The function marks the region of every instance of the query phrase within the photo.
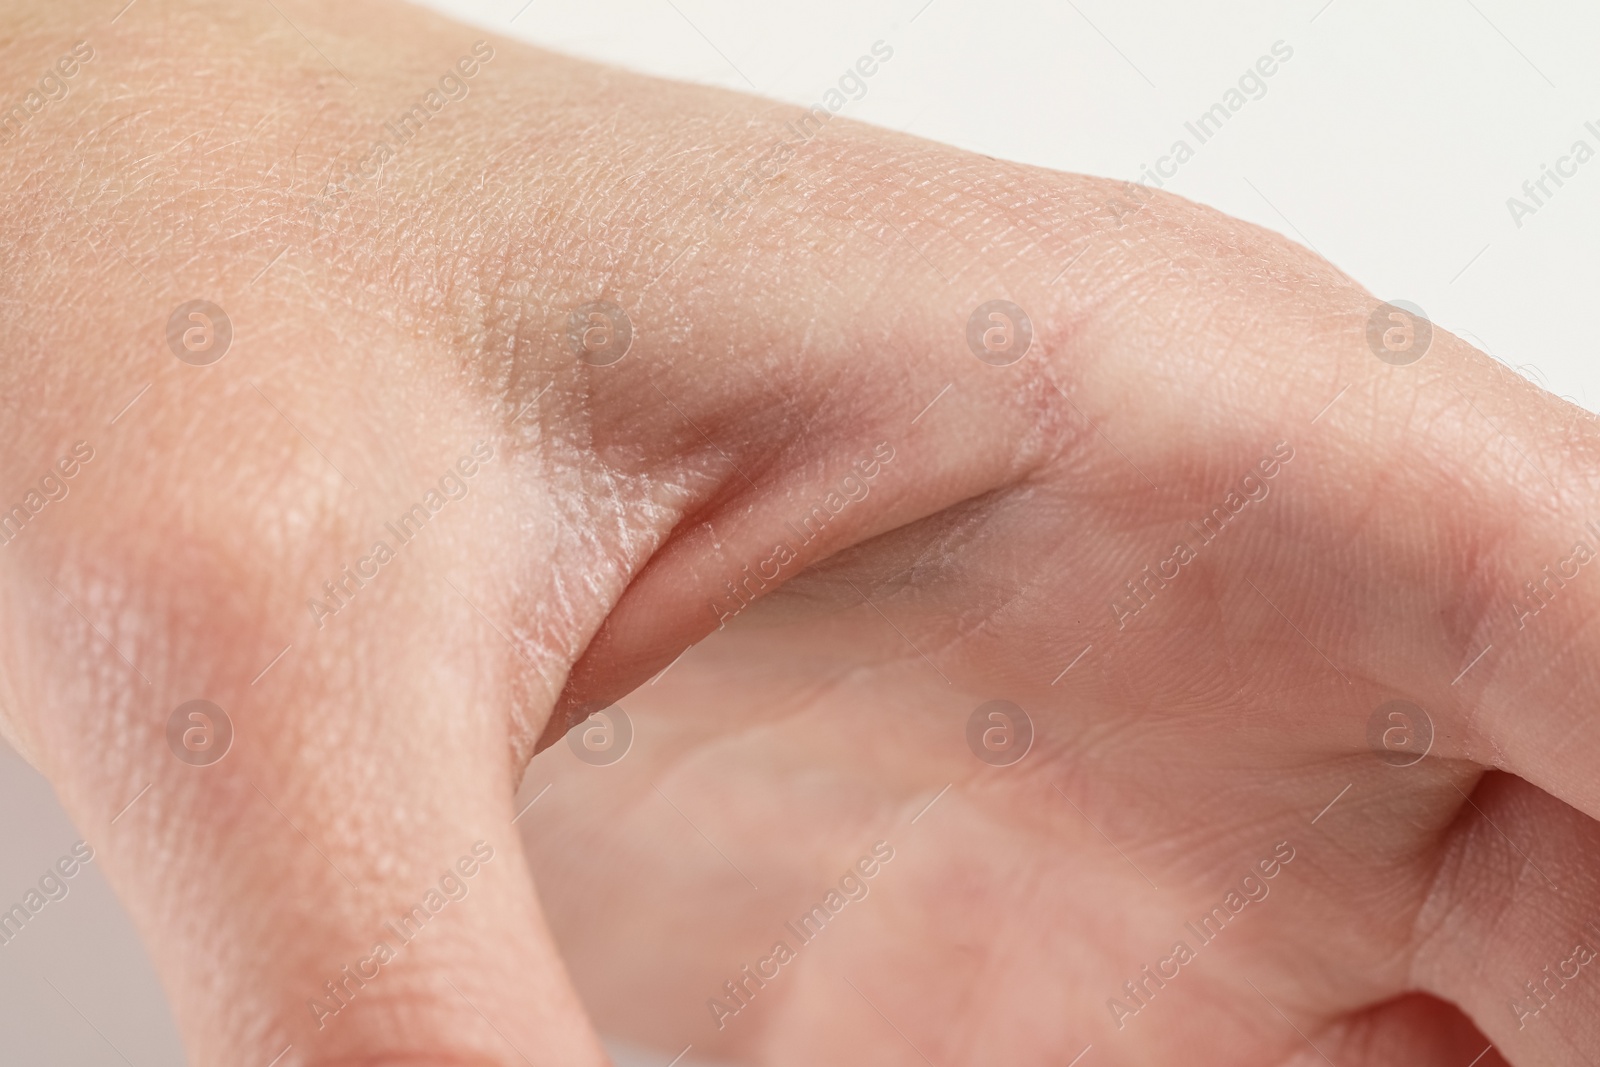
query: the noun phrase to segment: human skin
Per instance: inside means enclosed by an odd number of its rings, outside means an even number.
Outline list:
[[[1092,1044],[1083,1064],[1441,1064],[1568,1064],[1591,1063],[1600,1044],[1600,977],[1584,966],[1532,1017],[1508,1006],[1567,959],[1600,909],[1600,736],[1593,724],[1596,581],[1585,568],[1520,619],[1511,605],[1588,536],[1600,443],[1593,421],[1439,329],[1418,363],[1380,362],[1365,337],[1377,300],[1326,262],[1281,238],[1164,193],[1119,213],[1120,184],[1014,165],[835,119],[721,215],[708,206],[780,139],[798,108],[621,73],[491,38],[495,57],[380,172],[333,203],[314,200],[484,34],[387,2],[231,4],[144,0],[115,21],[102,3],[25,0],[0,14],[3,100],[16,101],[80,38],[96,55],[0,152],[5,507],[81,439],[95,456],[0,554],[0,726],[55,787],[146,940],[195,1064],[390,1064],[603,1064],[592,1024],[664,1049],[764,1064],[1065,1063]],[[719,1030],[707,1004],[880,839],[896,854],[814,943]],[[494,459],[335,615],[316,621],[306,604],[479,441]],[[724,588],[882,441],[894,456],[750,608],[717,629]],[[495,853],[417,938],[320,1027],[308,1005],[480,839]],[[1283,841],[1295,858],[1131,1018],[1106,1006]],[[1294,451],[1269,486],[1131,619],[1110,607],[1281,441]],[[514,824],[513,795],[534,751],[587,712],[625,697],[639,738],[621,763],[594,769],[558,749],[533,766],[553,787]],[[575,360],[565,332],[570,309],[599,299],[625,307],[636,335],[626,358],[602,368]],[[193,768],[168,751],[168,716],[197,696],[226,708],[237,734],[222,762]],[[234,346],[208,368],[175,360],[163,334],[173,307],[202,297],[227,309]],[[1037,734],[1022,762],[994,768],[966,748],[967,716],[993,698],[1025,707]],[[997,297],[1025,307],[1036,333],[1025,359],[991,367],[966,347],[968,315]],[[1426,708],[1436,735],[1424,761],[1397,769],[1369,750],[1368,719],[1394,698]]]

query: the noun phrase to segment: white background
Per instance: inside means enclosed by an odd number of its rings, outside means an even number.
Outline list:
[[[879,38],[896,53],[844,115],[997,156],[1060,169],[1136,179],[1184,130],[1278,40],[1295,52],[1254,99],[1198,150],[1167,188],[1308,243],[1383,298],[1412,300],[1432,318],[1552,390],[1595,411],[1600,404],[1600,372],[1591,329],[1600,269],[1600,158],[1587,164],[1518,228],[1505,202],[1581,137],[1600,150],[1584,121],[1600,122],[1600,11],[1584,5],[1504,0],[1291,0],[1142,0],[532,0],[432,0],[435,7],[503,34],[644,71],[811,104]],[[14,944],[0,948],[0,1059],[33,1067],[153,1067],[184,1062],[169,1013],[125,917],[92,864],[66,900],[50,905]],[[41,778],[0,747],[0,903],[15,900],[78,838]],[[662,1067],[671,1054],[639,1061]]]

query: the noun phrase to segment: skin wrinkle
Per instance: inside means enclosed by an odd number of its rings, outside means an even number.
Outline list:
[[[1466,906],[1471,896],[1483,897],[1489,894],[1471,893],[1468,881],[1482,881],[1494,873],[1479,863],[1464,863],[1464,855],[1472,849],[1473,838],[1488,834],[1499,835],[1483,823],[1483,815],[1463,798],[1457,807],[1444,843],[1436,849],[1425,893],[1415,912],[1408,961],[1408,975],[1421,979],[1419,972],[1427,968],[1435,942],[1453,940],[1459,933],[1450,920],[1450,910]],[[1475,800],[1494,773],[1474,768],[1470,780],[1456,783],[1461,792]],[[1496,912],[1486,917],[1490,929],[1501,926],[1500,917],[1516,900],[1515,892],[1494,896]]]

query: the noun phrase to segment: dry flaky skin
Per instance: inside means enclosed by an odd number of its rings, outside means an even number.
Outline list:
[[[148,941],[196,1064],[307,1063],[603,1063],[573,985],[604,1027],[657,1045],[772,1064],[1064,1063],[1092,1044],[1086,1064],[1466,1064],[1491,1038],[1512,1064],[1591,1063],[1600,1045],[1600,981],[1583,968],[1540,1010],[1523,984],[1557,970],[1600,908],[1593,576],[1584,570],[1520,617],[1511,604],[1587,535],[1600,437],[1591,421],[1439,330],[1421,363],[1380,363],[1365,340],[1374,299],[1330,266],[1279,238],[1166,195],[1118,221],[1116,184],[1024,168],[834,120],[777,166],[755,171],[797,109],[628,75],[498,41],[469,85],[358,189],[324,195],[482,34],[391,4],[141,2],[111,22],[116,5],[29,0],[3,14],[0,89],[15,102],[80,38],[95,55],[0,151],[6,508],[81,440],[95,456],[1,553],[5,733],[52,779]],[[513,826],[512,791],[540,737],[631,691],[716,627],[725,587],[881,443],[894,455],[755,606],[633,699],[638,750],[604,772],[569,761],[541,804]],[[707,1004],[879,839],[896,849],[870,890],[719,1031]],[[319,1029],[308,1004],[480,840],[495,851],[455,901]],[[306,604],[480,441],[494,457],[340,612],[317,622]],[[1282,441],[1294,451],[1258,502],[1121,624],[1111,604]],[[1107,1007],[1280,842],[1294,850],[1270,890],[1133,1013]],[[966,716],[995,697],[1026,707],[1038,734],[1023,763],[994,769],[966,750]],[[201,369],[172,358],[163,331],[174,306],[201,297],[224,307],[236,334],[226,359]],[[238,735],[222,763],[186,767],[166,747],[171,710],[199,696],[227,708]],[[1369,716],[1395,697],[1425,706],[1438,732],[1427,760],[1398,770],[1367,750]],[[993,368],[965,348],[967,316],[995,297],[1027,308],[1037,335],[1025,360]],[[600,299],[625,307],[637,336],[621,363],[590,368],[566,347],[569,310]]]

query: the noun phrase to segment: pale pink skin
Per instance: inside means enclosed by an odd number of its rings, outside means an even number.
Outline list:
[[[287,1064],[601,1064],[595,1027],[664,1049],[772,1065],[1055,1064],[1224,1064],[1455,1064],[1575,1064],[1600,1055],[1600,978],[1586,965],[1533,1017],[1511,1009],[1526,982],[1560,970],[1600,908],[1600,736],[1591,717],[1600,579],[1587,568],[1520,618],[1513,602],[1586,540],[1600,452],[1592,417],[1533,387],[1441,329],[1421,362],[1391,367],[1365,340],[1376,299],[1322,260],[1280,238],[1165,194],[1116,222],[1119,184],[1016,166],[835,119],[716,219],[706,205],[781,138],[796,108],[628,75],[494,40],[492,61],[380,173],[318,215],[309,203],[483,34],[387,3],[226,4],[147,0],[110,25],[103,2],[26,0],[0,14],[5,99],[18,99],[80,37],[96,54],[0,155],[6,508],[81,439],[96,455],[1,554],[4,732],[50,778],[145,937],[196,1065]],[[319,1031],[307,1004],[480,839],[495,851],[454,902]],[[869,887],[719,1030],[707,1003],[880,840],[895,850]],[[320,630],[305,604],[480,440],[494,458]],[[881,441],[894,456],[752,606],[716,634],[715,598]],[[1107,1005],[1282,842],[1294,851],[1268,888],[1132,1016]],[[1281,443],[1294,451],[1253,502],[1121,628],[1112,602]],[[534,765],[529,786],[554,785],[513,827],[513,795],[535,747],[587,710],[624,698],[638,735],[622,762],[596,769],[559,750]],[[189,768],[167,752],[167,717],[196,696],[227,708],[238,735],[222,763]],[[225,307],[236,335],[221,363],[192,368],[165,349],[172,308],[202,296]],[[626,308],[636,337],[622,362],[588,368],[567,349],[566,312],[597,299]],[[1024,706],[1037,734],[1022,763],[993,768],[967,750],[967,716],[992,698]],[[966,349],[967,316],[997,297],[1025,307],[1036,337],[1020,363],[990,367]],[[1422,705],[1437,731],[1426,760],[1396,769],[1368,750],[1368,719],[1392,698]]]

